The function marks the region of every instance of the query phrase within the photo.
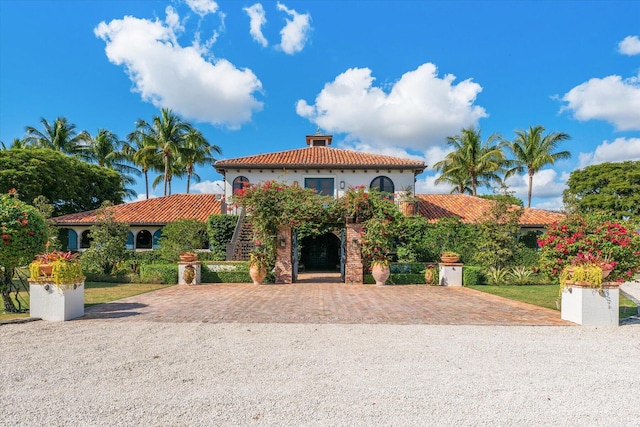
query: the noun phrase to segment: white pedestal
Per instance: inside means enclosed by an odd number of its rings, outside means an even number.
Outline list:
[[[178,284],[187,284],[184,278],[184,272],[186,267],[190,265],[194,267],[195,273],[195,277],[191,284],[192,285],[196,285],[201,283],[201,264],[198,260],[193,262],[179,262],[178,265],[179,270],[178,273]]]
[[[439,284],[443,286],[463,286],[463,263],[439,263]]]
[[[52,282],[30,282],[30,317],[43,319],[49,321],[64,321],[73,319],[84,315],[84,282],[67,285],[57,285]]]
[[[561,318],[584,326],[619,326],[619,284],[603,284],[602,296],[599,289],[580,284],[568,283],[563,290],[561,302]]]

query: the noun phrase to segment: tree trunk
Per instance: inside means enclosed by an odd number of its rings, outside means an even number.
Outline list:
[[[13,268],[10,272],[5,270],[4,272],[0,269],[0,288],[4,305],[4,310],[9,313],[17,313],[18,311],[13,302],[10,295],[11,294],[12,286]]]
[[[164,181],[164,196],[167,196],[168,181],[169,169],[169,156],[166,156],[165,154],[165,162]]]
[[[145,180],[146,198],[147,199],[149,199],[149,189],[148,176],[148,172],[146,169],[144,172]]]
[[[532,195],[532,186],[533,174],[530,173],[529,176],[528,195],[528,202],[527,207],[530,208]]]

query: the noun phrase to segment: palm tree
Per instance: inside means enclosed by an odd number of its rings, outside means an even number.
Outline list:
[[[452,181],[460,188],[460,183],[468,179],[471,189],[472,195],[477,196],[477,186],[488,185],[492,182],[502,182],[498,174],[509,163],[506,159],[502,148],[503,142],[495,143],[500,140],[499,134],[492,134],[484,142],[481,137],[481,131],[473,128],[462,129],[461,134],[447,138],[447,144],[454,147],[454,151],[450,152],[444,159],[434,165],[434,169],[441,171],[445,178],[440,177],[441,182]]]
[[[49,123],[46,119],[41,118],[40,122],[43,126],[44,132],[42,132],[33,127],[29,126],[25,128],[27,136],[23,139],[27,144],[39,148],[46,148],[62,152],[68,154],[75,154],[78,152],[80,145],[86,137],[86,133],[82,132],[77,134],[75,125],[68,123],[67,119],[63,117],[58,117],[53,123]]]
[[[441,175],[435,180],[435,184],[443,184],[441,183],[450,184],[453,186],[449,194],[472,194],[472,191],[470,183],[470,179],[466,173],[466,171],[457,171],[463,173],[450,173],[446,170],[443,169]]]
[[[216,161],[211,153],[221,154],[222,152],[220,147],[216,145],[210,145],[209,143],[199,130],[192,128],[185,136],[185,150],[178,159],[180,164],[184,165],[186,170],[187,180],[186,193],[189,194],[191,177],[193,177],[195,182],[200,182],[200,177],[193,171],[196,165],[212,164]]]
[[[135,130],[128,135],[122,150],[127,159],[139,167],[145,178],[145,183],[146,199],[149,199],[149,189],[148,172],[151,170],[162,170],[162,164],[160,154],[156,149],[149,137],[145,133],[140,130]]]
[[[516,166],[506,173],[506,177],[510,176],[516,173],[524,173],[525,167],[528,174],[528,196],[527,207],[531,206],[533,176],[545,165],[553,165],[556,160],[571,158],[571,153],[568,151],[553,152],[560,142],[571,139],[567,133],[555,132],[542,136],[546,129],[542,126],[530,126],[529,131],[521,130],[516,131],[516,137],[513,142],[509,143],[509,147],[516,158],[512,161]]]
[[[179,155],[183,151],[185,141],[184,136],[191,130],[191,125],[181,119],[169,109],[163,108],[160,115],[154,117],[151,123],[148,123],[143,120],[138,121],[138,130],[144,133],[148,139],[150,144],[160,152],[164,163],[164,174],[163,178],[164,184],[164,195],[167,195],[168,186],[171,180],[170,173],[172,160]]]
[[[87,162],[94,163],[101,167],[105,167],[116,171],[120,173],[125,185],[130,185],[135,184],[135,179],[130,175],[141,175],[140,171],[129,164],[127,156],[123,149],[124,142],[119,139],[115,133],[105,129],[100,129],[94,138],[89,133],[83,132],[84,141],[80,146],[78,156],[83,160]],[[130,189],[125,189],[126,196],[135,196],[135,192]]]

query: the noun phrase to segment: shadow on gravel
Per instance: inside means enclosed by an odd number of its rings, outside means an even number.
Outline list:
[[[146,304],[136,303],[130,303],[115,302],[109,303],[99,304],[87,307],[85,307],[85,315],[80,319],[98,319],[121,318],[130,317],[143,314],[134,310],[146,307],[148,306]]]

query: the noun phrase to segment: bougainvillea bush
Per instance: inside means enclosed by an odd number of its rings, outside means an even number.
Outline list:
[[[584,216],[572,215],[562,221],[549,226],[547,232],[539,238],[541,268],[553,278],[557,278],[565,267],[580,260],[587,259],[593,259],[614,262],[615,266],[608,279],[620,281],[629,280],[638,270],[640,266],[640,236],[637,231],[637,224],[630,222],[622,222],[606,215],[594,215]]]
[[[47,231],[45,221],[35,208],[19,200],[14,189],[7,194],[0,195],[0,290],[3,298],[5,310],[11,312],[16,311],[10,296],[13,275],[16,267],[28,265],[38,253],[44,251],[47,238]]]

